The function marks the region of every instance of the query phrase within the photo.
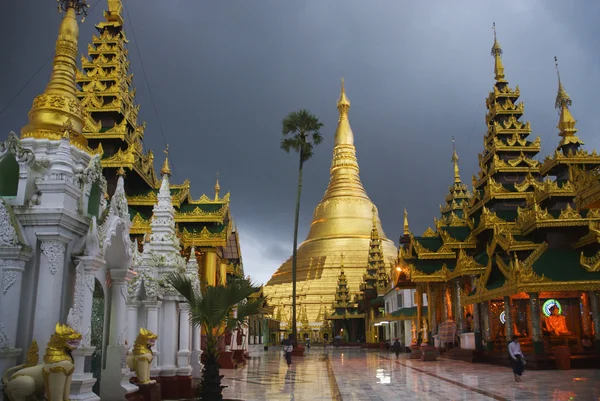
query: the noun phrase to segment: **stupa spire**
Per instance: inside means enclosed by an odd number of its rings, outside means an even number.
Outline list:
[[[563,138],[561,141],[559,147],[571,143],[576,143],[583,144],[576,135],[577,130],[575,127],[576,121],[571,114],[569,108],[572,104],[572,101],[566,91],[562,83],[558,66],[557,56],[554,57],[558,81],[558,90],[555,102],[555,108],[559,109],[560,115],[557,127],[560,130],[559,135]]]
[[[454,170],[454,183],[458,184],[462,182],[461,181],[458,163],[459,162],[459,158],[456,151],[455,142],[454,137],[452,137],[453,151],[452,159],[451,160],[453,164]]]
[[[404,233],[402,234],[406,236],[410,234],[410,232],[408,218],[408,214],[406,206],[405,205],[404,212],[404,213],[403,232]]]
[[[83,122],[82,106],[76,95],[76,57],[78,50],[78,43],[79,27],[76,19],[77,15],[86,15],[88,4],[83,0],[59,0],[58,10],[65,13],[60,25],[57,40],[52,73],[48,84],[44,92],[35,98],[29,114],[29,122],[21,131],[21,139],[30,137],[40,139],[60,140],[64,133],[66,124],[71,127],[69,134],[70,140],[80,145],[87,151],[87,139],[82,136]]]
[[[161,170],[161,176],[171,176],[171,171],[169,163],[169,146],[167,143],[165,151],[164,152],[166,156]]]
[[[491,55],[495,58],[495,62],[494,71],[496,81],[501,82],[505,82],[504,67],[501,58],[503,52],[501,47],[497,40],[495,21],[493,24],[494,39],[494,43],[491,51]]]
[[[342,84],[340,97],[337,103],[339,114],[338,125],[335,134],[333,156],[330,172],[330,182],[323,199],[339,196],[347,196],[369,199],[360,180],[359,173],[359,168],[356,156],[356,150],[354,146],[354,138],[352,130],[349,123],[348,114],[350,107],[350,102],[346,96],[344,80],[342,78]]]
[[[217,170],[216,178],[216,182],[214,187],[215,195],[215,201],[219,200],[220,185],[219,184],[219,173]]]

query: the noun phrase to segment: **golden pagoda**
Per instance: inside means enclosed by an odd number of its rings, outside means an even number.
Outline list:
[[[144,152],[143,145],[145,123],[138,123],[137,119],[140,106],[135,103],[135,90],[132,84],[123,16],[123,5],[121,0],[108,0],[108,9],[104,13],[104,20],[96,25],[99,35],[94,35],[87,48],[88,56],[82,56],[80,69],[75,76],[80,89],[77,94],[83,106],[83,138],[89,142],[89,146],[103,150],[102,165],[108,184],[108,195],[112,194],[116,186],[118,171],[127,170],[126,193],[132,220],[131,235],[141,243],[145,235],[151,231],[150,223],[153,207],[156,203],[161,182],[156,177],[153,151]],[[198,199],[192,199],[189,179],[180,184],[169,184],[175,213],[175,220],[183,254],[187,257],[192,247],[196,248],[196,257],[199,261],[201,274],[209,284],[221,283],[229,273],[243,278],[243,272],[238,234],[229,209],[230,194],[220,195],[220,185],[217,177],[214,196],[203,195]],[[161,173],[171,174],[167,147],[166,154]]]
[[[310,322],[316,322],[319,312],[321,299],[328,304],[334,302],[342,253],[344,256],[344,269],[351,293],[357,293],[367,265],[373,220],[379,234],[384,259],[389,266],[395,260],[397,249],[393,242],[385,237],[375,206],[366,193],[360,179],[353,134],[348,117],[350,103],[346,95],[343,80],[341,94],[337,104],[339,119],[335,135],[329,185],[322,199],[314,211],[309,233],[305,241],[299,246],[297,254],[297,266],[298,298],[302,298]],[[265,295],[269,296],[273,305],[286,306],[291,305],[292,281],[291,258],[281,265],[265,286]]]

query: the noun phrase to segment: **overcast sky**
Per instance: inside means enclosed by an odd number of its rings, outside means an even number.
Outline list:
[[[554,105],[557,83],[553,57],[558,56],[562,81],[573,102],[572,111],[587,149],[600,148],[600,121],[598,117],[600,5],[597,1],[418,1],[353,1],[349,0],[271,1],[126,0],[128,13],[124,13],[137,101],[141,104],[140,121],[147,121],[145,146],[154,150],[160,167],[164,145],[159,120],[173,159],[174,183],[190,178],[194,197],[213,192],[216,171],[220,172],[221,191],[231,191],[231,208],[239,227],[245,270],[259,282],[264,282],[291,253],[298,157],[279,150],[281,120],[287,113],[305,107],[322,119],[324,141],[306,167],[301,213],[300,239],[305,239],[314,209],[326,189],[337,117],[336,103],[342,76],[352,105],[350,117],[363,184],[378,208],[387,237],[397,242],[402,229],[402,212],[406,200],[412,230],[419,235],[439,216],[439,206],[452,182],[451,137],[455,136],[463,181],[471,185],[471,176],[478,171],[477,156],[483,147],[485,99],[493,84],[492,22],[496,22],[507,78],[512,87],[519,84],[525,107],[524,119],[532,123],[533,137],[541,135],[543,157],[553,151],[558,142]],[[60,17],[54,0],[3,1],[0,29],[0,110],[6,106],[53,52]],[[0,139],[25,125],[32,99],[45,88],[52,65],[48,63],[0,116]],[[80,50],[84,55],[107,0],[87,0],[94,8],[81,27]],[[158,113],[153,110],[150,91]]]

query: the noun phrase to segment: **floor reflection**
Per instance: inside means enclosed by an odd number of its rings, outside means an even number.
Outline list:
[[[482,400],[567,401],[600,400],[600,370],[540,371],[526,371],[522,383],[515,383],[510,369],[506,367],[478,364],[442,359],[435,362],[423,362],[402,356],[398,359],[386,352],[370,351],[359,349],[321,349],[315,347],[303,358],[294,358],[292,366],[288,368],[279,350],[271,350],[249,360],[246,367],[236,370],[223,370],[223,384],[228,386],[224,391],[225,398],[248,401],[259,400],[323,401],[336,399],[332,392],[339,391],[343,400]]]

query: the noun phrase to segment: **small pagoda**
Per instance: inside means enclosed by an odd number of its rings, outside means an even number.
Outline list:
[[[365,314],[360,312],[355,297],[350,293],[346,276],[344,272],[343,255],[340,270],[337,281],[336,295],[332,307],[332,312],[325,318],[333,323],[333,334],[336,336],[341,336],[344,342],[356,342],[364,336],[364,322]]]

